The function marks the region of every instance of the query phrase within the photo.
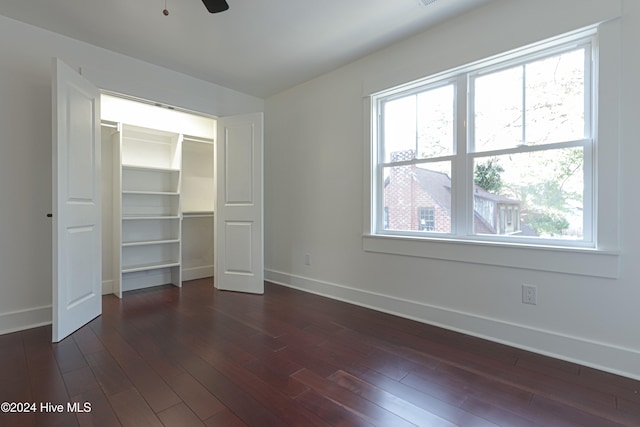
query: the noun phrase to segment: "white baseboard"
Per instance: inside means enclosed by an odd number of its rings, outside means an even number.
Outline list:
[[[186,281],[204,278],[212,277],[214,274],[214,269],[213,265],[209,266],[189,268],[182,268],[182,281]],[[102,280],[102,295],[114,294],[114,280]],[[149,286],[156,286],[153,284]]]
[[[5,313],[0,313],[0,335],[6,334],[23,330],[51,324],[52,320],[52,306],[45,306],[43,307],[39,307]]]
[[[556,358],[576,363],[638,380],[640,380],[640,352],[604,343],[558,333],[553,331],[539,329],[478,315],[457,311],[420,302],[408,300],[333,283],[326,282],[273,270],[265,270],[265,280],[274,283],[380,311],[500,343]]]
[[[113,292],[113,280],[106,280],[102,281],[102,295],[112,294]]]
[[[182,280],[186,281],[204,278],[211,277],[214,275],[214,265],[199,267],[187,268],[182,268]]]

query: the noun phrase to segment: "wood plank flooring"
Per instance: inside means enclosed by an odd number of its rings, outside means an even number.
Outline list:
[[[640,382],[340,302],[266,283],[264,296],[215,291],[209,279],[186,282],[182,289],[169,286],[127,293],[121,301],[112,296],[103,296],[103,315],[58,344],[50,344],[50,326],[0,336],[0,402],[36,403],[37,411],[29,413],[0,413],[0,426],[169,426],[464,426],[578,426],[583,427],[640,426]],[[40,408],[41,403],[63,404],[63,413],[48,413]],[[67,404],[90,405],[90,412],[68,412]]]

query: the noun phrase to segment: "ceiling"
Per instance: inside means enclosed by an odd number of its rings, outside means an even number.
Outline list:
[[[252,95],[264,98],[306,81],[467,11],[490,0],[270,0],[227,0],[230,6],[229,11],[209,15],[201,0],[1,0],[0,14],[95,45]],[[165,1],[170,14],[164,17]]]

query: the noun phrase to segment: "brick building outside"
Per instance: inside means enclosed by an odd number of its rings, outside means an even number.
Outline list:
[[[451,233],[451,179],[446,173],[430,170],[418,165],[399,165],[390,168],[389,174],[384,183],[384,228],[390,230],[439,232],[444,233]],[[474,184],[474,234],[532,234],[532,230],[521,222],[520,201],[493,194]],[[414,160],[414,150],[391,153],[391,163]]]

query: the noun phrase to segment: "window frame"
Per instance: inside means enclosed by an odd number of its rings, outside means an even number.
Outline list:
[[[478,235],[468,231],[468,237],[482,240],[505,239],[522,244],[596,248],[597,243],[595,239],[597,225],[596,221],[594,184],[597,180],[594,155],[596,149],[597,139],[595,132],[598,113],[594,95],[597,91],[597,82],[595,78],[597,63],[596,51],[598,44],[597,33],[593,30],[587,30],[581,38],[574,35],[567,41],[561,41],[551,47],[545,46],[534,52],[467,73],[468,106],[467,111],[468,126],[466,131],[467,141],[465,146],[469,167],[468,173],[472,173],[474,159],[509,154],[519,154],[566,148],[583,147],[583,170],[584,176],[583,199],[583,240],[507,237],[496,235]],[[584,48],[585,55],[584,74],[585,85],[584,133],[583,138],[536,145],[523,144],[516,147],[481,151],[475,149],[475,115],[473,110],[475,101],[475,80],[479,77],[511,68],[528,64],[575,50]],[[473,206],[467,213],[468,228],[472,228]],[[526,126],[523,126],[523,133],[526,133]]]
[[[578,247],[595,247],[592,181],[596,179],[593,167],[593,154],[595,142],[592,131],[594,127],[593,118],[597,116],[592,95],[595,83],[592,78],[592,69],[595,65],[593,60],[597,37],[592,31],[579,38],[574,37],[566,41],[557,41],[551,46],[543,46],[532,52],[515,53],[513,58],[495,62],[491,59],[468,66],[464,66],[450,72],[451,76],[434,76],[418,82],[410,88],[391,89],[373,97],[377,112],[377,138],[372,142],[380,160],[376,165],[376,188],[379,213],[384,207],[384,169],[395,166],[425,165],[430,163],[449,162],[451,166],[452,193],[451,198],[451,231],[447,233],[424,230],[387,230],[381,222],[376,223],[375,235],[419,236],[444,237],[454,239],[506,242],[539,245]],[[474,195],[472,189],[474,159],[501,155],[527,153],[573,147],[583,147],[584,194],[583,199],[583,239],[576,240],[484,234],[474,233]],[[529,145],[525,143],[513,147],[479,151],[474,148],[475,93],[474,89],[477,78],[511,68],[523,66],[548,58],[584,48],[585,56],[584,81],[584,108],[584,139]],[[387,104],[396,100],[429,92],[449,85],[453,86],[453,140],[452,154],[394,162],[387,159],[384,123],[383,117]],[[458,123],[463,123],[463,129],[456,129]],[[527,128],[523,125],[523,136]],[[523,80],[522,91],[526,87]]]
[[[611,22],[592,26],[558,36],[482,60],[388,89],[364,88],[365,139],[365,199],[363,245],[364,251],[446,260],[573,274],[595,277],[615,278],[619,276],[620,211],[620,175],[617,169],[619,150],[619,131],[618,126],[620,90],[619,78],[621,57],[619,22]],[[549,49],[570,44],[576,45],[587,37],[592,41],[592,56],[591,103],[594,114],[592,118],[593,157],[584,160],[593,164],[593,186],[584,190],[590,192],[594,214],[590,224],[594,231],[588,244],[568,245],[566,240],[555,239],[551,242],[538,239],[524,242],[470,234],[453,227],[470,222],[452,218],[452,233],[448,235],[424,233],[379,232],[381,224],[382,191],[378,191],[379,158],[381,154],[377,143],[379,110],[375,99],[386,94],[416,90],[428,84],[437,85],[447,79],[456,81],[456,111],[467,109],[466,92],[467,79],[459,76],[464,69],[464,76],[480,69],[486,69],[540,52],[545,56],[554,54]],[[469,203],[473,203],[473,194],[464,188],[469,180],[465,177],[464,181],[453,183],[452,211],[457,215],[467,215]],[[471,170],[468,156],[457,156],[461,149],[466,150],[466,123],[457,123],[455,131],[465,137],[457,137],[455,159],[451,167]],[[612,188],[598,195],[597,188]]]

